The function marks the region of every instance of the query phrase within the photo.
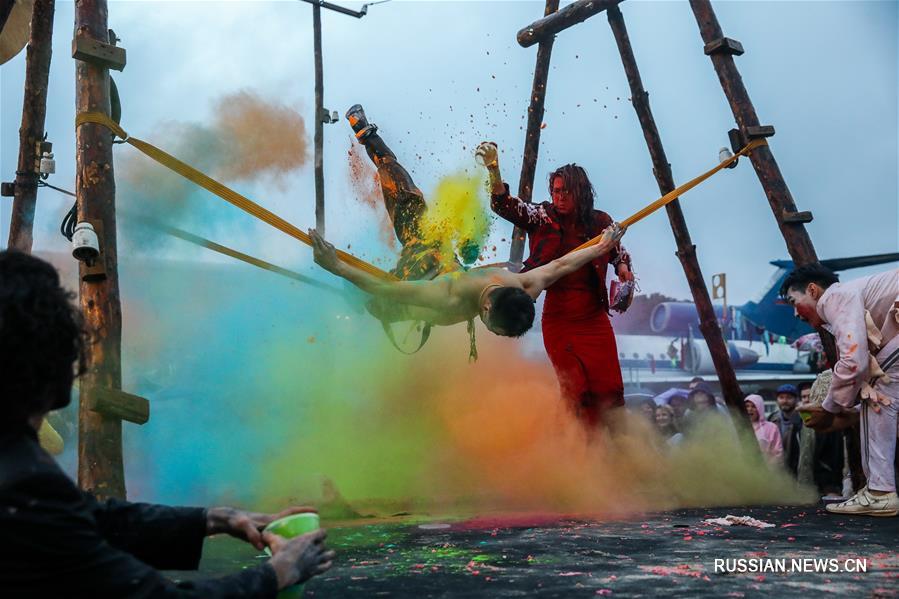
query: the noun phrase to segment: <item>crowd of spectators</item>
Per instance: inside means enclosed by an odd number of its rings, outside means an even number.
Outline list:
[[[777,387],[767,402],[762,394],[751,394],[745,397],[744,405],[761,452],[770,467],[784,469],[801,482],[815,486],[825,499],[837,499],[844,495],[845,450],[843,433],[839,431],[822,433],[805,426],[796,408],[800,403],[807,402],[812,384],[804,382],[798,385],[784,384]],[[696,376],[686,388],[672,388],[652,397],[644,397],[631,404],[632,409],[646,419],[667,447],[676,446],[696,435],[702,423],[714,420],[725,423],[736,434],[734,416],[708,382]]]

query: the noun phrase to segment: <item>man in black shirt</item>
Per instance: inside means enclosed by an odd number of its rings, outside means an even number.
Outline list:
[[[335,554],[324,547],[324,530],[287,540],[260,530],[277,517],[310,509],[294,507],[274,515],[245,512],[229,508],[178,508],[113,500],[102,502],[78,488],[39,445],[36,432],[47,412],[68,405],[76,366],[83,367],[83,334],[78,316],[52,265],[21,252],[0,251],[0,594],[4,597],[112,597],[119,598],[196,597],[213,598],[274,597],[280,590],[330,569]],[[222,533],[245,540],[259,549],[268,544],[274,557],[260,564],[224,578],[175,583],[163,576],[157,569],[197,569],[205,536]]]

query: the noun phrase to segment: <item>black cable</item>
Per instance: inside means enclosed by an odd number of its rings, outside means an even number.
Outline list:
[[[75,202],[65,216],[61,224],[60,229],[61,234],[71,242],[73,237],[77,219],[77,202]]]
[[[76,194],[67,190],[54,186],[42,181],[38,181],[38,186],[43,187],[47,187],[72,197],[77,197]]]
[[[60,233],[71,242],[74,234],[74,230],[77,223],[77,200],[64,217],[60,227]],[[47,187],[72,197],[77,197],[76,194],[64,189],[54,186],[43,181],[38,181],[38,187]]]

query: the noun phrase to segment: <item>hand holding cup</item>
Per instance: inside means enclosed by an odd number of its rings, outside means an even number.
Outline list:
[[[475,156],[476,161],[481,165],[490,168],[498,166],[498,149],[496,143],[487,141],[484,141],[479,144],[476,149]]]

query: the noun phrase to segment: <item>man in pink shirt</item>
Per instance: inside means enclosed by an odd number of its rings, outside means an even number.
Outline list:
[[[833,367],[833,382],[821,408],[799,407],[812,413],[807,426],[820,431],[833,429],[851,410],[860,412],[862,461],[867,483],[857,494],[844,502],[826,507],[832,513],[892,516],[899,514],[899,498],[896,493],[894,464],[897,438],[897,409],[899,405],[899,269],[839,284],[835,274],[818,263],[797,268],[785,279],[780,293],[794,308],[796,316],[814,327],[821,327],[834,335],[839,353],[839,360]]]

